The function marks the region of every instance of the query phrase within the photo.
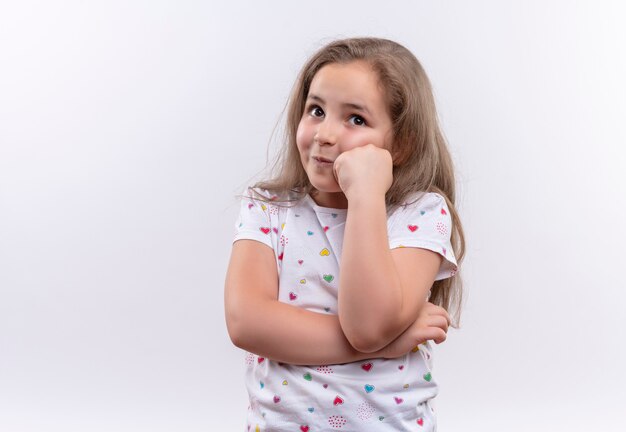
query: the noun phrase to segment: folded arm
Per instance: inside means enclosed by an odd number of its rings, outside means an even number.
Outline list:
[[[239,240],[234,243],[225,283],[225,308],[226,322],[230,338],[237,347],[256,354],[286,363],[309,365],[338,364],[376,357],[377,353],[366,353],[356,350],[345,337],[337,316],[313,312],[278,301],[278,275],[274,254],[271,248],[255,240]]]
[[[363,194],[349,202],[344,236],[338,299],[339,319],[344,333],[352,346],[360,352],[374,352],[381,349],[397,338],[417,319],[427,299],[427,295],[434,281],[442,259],[437,253],[425,249],[415,248],[399,248],[390,250],[387,229],[387,218],[384,195]]]

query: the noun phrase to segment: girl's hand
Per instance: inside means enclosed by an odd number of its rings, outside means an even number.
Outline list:
[[[391,186],[393,178],[392,169],[392,157],[389,151],[371,144],[360,147],[356,147],[341,154],[336,159],[333,166],[333,172],[339,186],[349,201],[350,197],[363,196],[380,195],[384,196]]]
[[[418,317],[414,323],[410,326],[397,338],[379,352],[381,357],[386,358],[395,358],[403,356],[420,344],[428,340],[432,340],[438,344],[446,340],[446,336],[450,322],[450,317],[446,310],[427,301],[422,308]]]

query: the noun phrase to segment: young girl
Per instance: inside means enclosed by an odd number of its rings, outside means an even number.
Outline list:
[[[432,348],[428,341],[443,342],[451,320],[446,310],[456,307],[455,328],[460,315],[461,291],[457,270],[464,253],[463,231],[454,207],[455,183],[450,155],[438,125],[431,85],[418,60],[403,46],[385,39],[361,38],[336,41],[319,50],[303,67],[290,98],[287,123],[287,138],[275,178],[248,188],[244,194],[225,285],[226,324],[233,343],[248,352],[246,382],[249,395],[248,431],[436,431],[436,422],[431,403],[438,390],[432,370]]]

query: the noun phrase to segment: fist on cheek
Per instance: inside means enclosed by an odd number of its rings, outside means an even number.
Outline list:
[[[371,144],[354,148],[343,153],[336,158],[333,167],[333,173],[338,184],[349,201],[351,196],[355,197],[361,194],[376,195],[380,195],[384,196],[391,186],[393,180],[392,167],[393,169],[392,157],[389,151]]]

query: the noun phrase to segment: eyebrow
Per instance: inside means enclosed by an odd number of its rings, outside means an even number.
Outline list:
[[[369,115],[371,115],[370,111],[368,110],[366,106],[357,104],[355,103],[343,103],[341,106],[346,107],[363,112]],[[319,102],[323,104],[326,102],[319,96],[313,94],[309,94],[307,98],[308,101],[308,99]]]

